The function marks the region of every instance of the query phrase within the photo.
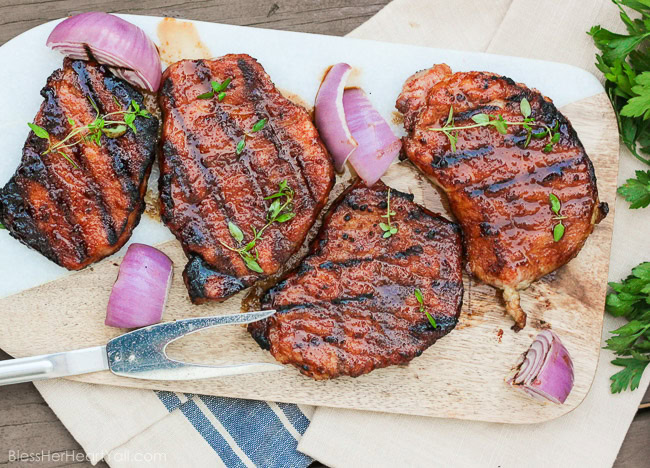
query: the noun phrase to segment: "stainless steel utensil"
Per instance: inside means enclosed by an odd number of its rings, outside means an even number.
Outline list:
[[[284,366],[268,363],[243,363],[221,366],[216,366],[187,363],[168,358],[165,351],[168,344],[185,336],[203,329],[219,326],[235,324],[246,324],[267,318],[274,314],[276,310],[268,310],[249,313],[186,319],[153,325],[130,332],[110,340],[106,345],[66,352],[0,361],[0,385],[5,385],[108,370],[119,376],[153,380],[193,380],[241,374],[282,370]]]

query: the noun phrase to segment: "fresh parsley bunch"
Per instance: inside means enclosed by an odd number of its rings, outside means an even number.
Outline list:
[[[613,336],[608,339],[606,349],[611,349],[618,357],[611,363],[625,368],[612,376],[611,391],[617,393],[628,388],[635,390],[639,385],[642,375],[650,360],[650,262],[645,262],[633,269],[631,275],[621,283],[609,283],[614,292],[607,296],[606,305],[606,310],[614,316],[622,316],[630,320],[627,324],[612,332]]]
[[[601,53],[596,55],[597,61],[596,65],[606,78],[606,89],[617,116],[619,130],[623,142],[637,159],[650,165],[650,92],[650,0],[611,0],[620,8],[620,16],[628,31],[628,35],[614,33],[599,26],[593,26],[589,32]],[[637,171],[635,179],[629,179],[618,191],[630,204],[632,209],[647,207],[650,203],[650,171]],[[623,7],[627,7],[640,14],[640,18],[631,19]]]

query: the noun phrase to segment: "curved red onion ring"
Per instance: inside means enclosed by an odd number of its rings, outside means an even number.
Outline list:
[[[352,68],[347,63],[339,63],[332,66],[323,80],[317,94],[315,102],[315,122],[321,137],[333,157],[336,170],[341,172],[345,163],[350,155],[358,146],[348,128],[342,102],[344,87]]]
[[[359,145],[357,149],[350,155],[349,160],[357,173],[367,186],[371,186],[379,180],[399,154],[401,147],[401,141],[394,134],[388,123],[374,108],[364,91],[359,88],[345,89],[343,96],[343,105],[348,128]]]
[[[157,91],[160,85],[162,73],[160,58],[156,46],[140,28],[116,16],[100,12],[87,12],[70,17],[58,24],[51,33],[46,42],[47,46],[72,58],[86,60],[90,59],[88,52],[100,63],[107,65],[114,74],[134,85],[153,92]]]
[[[136,328],[151,325],[161,321],[173,275],[172,262],[164,253],[148,245],[135,243],[130,245],[120,266],[117,279],[112,289],[108,304],[105,325],[122,328]]]
[[[545,330],[538,334],[528,351],[522,357],[522,361],[515,369],[515,374],[507,382],[514,387],[524,391],[529,395],[537,399],[550,401],[557,404],[561,404],[565,402],[573,387],[574,379],[573,363],[569,354],[557,335],[552,330]]]

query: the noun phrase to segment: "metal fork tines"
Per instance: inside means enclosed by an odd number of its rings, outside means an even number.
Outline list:
[[[133,331],[109,341],[106,347],[110,369],[114,374],[128,377],[155,380],[185,380],[200,379],[240,374],[281,370],[284,366],[268,363],[246,363],[218,366],[187,363],[170,359],[165,352],[167,346],[176,340],[200,330],[217,326],[249,323],[267,318],[274,314],[275,309],[241,314],[186,319],[155,325]]]

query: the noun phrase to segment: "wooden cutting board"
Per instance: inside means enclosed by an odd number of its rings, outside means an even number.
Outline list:
[[[528,326],[519,333],[512,332],[499,292],[466,276],[463,311],[457,328],[408,365],[381,369],[359,378],[343,378],[322,382],[312,381],[290,366],[279,372],[188,382],[147,381],[116,377],[108,371],[73,377],[72,380],[113,385],[388,412],[509,423],[533,423],[555,418],[579,406],[589,390],[598,362],[613,221],[618,163],[618,136],[614,114],[604,92],[564,105],[561,110],[571,120],[594,164],[601,200],[610,203],[610,215],[596,228],[579,255],[566,266],[539,281],[522,293],[522,306],[528,313]],[[121,260],[114,256],[79,273],[65,275],[43,285],[0,299],[0,348],[16,357],[70,350],[103,344],[123,331],[103,326],[107,300]],[[504,378],[541,329],[547,327],[557,331],[571,354],[575,365],[575,387],[564,405],[536,402],[505,385]],[[243,327],[233,326],[199,332],[171,345],[169,355],[187,361],[215,364],[258,361],[273,362],[272,356],[258,347]],[[178,242],[172,240],[159,246],[175,262],[175,277],[163,320],[239,312],[244,292],[221,304],[191,305],[181,275],[186,260]],[[450,215],[437,190],[408,163],[396,163],[382,179],[392,187],[415,194],[415,200],[430,209]],[[428,61],[454,61],[458,53],[405,46],[381,44],[384,54],[409,54],[415,49],[432,54]],[[480,54],[466,54],[475,61],[462,69],[503,69],[505,58]],[[256,32],[282,42],[302,37],[310,48],[311,42],[342,42],[346,40],[271,31]],[[388,104],[399,91],[401,76],[423,67],[413,66],[385,85],[392,93],[384,99],[376,94],[380,109],[389,118]],[[274,58],[251,45],[236,50],[251,52],[265,65]],[[545,64],[543,69],[557,67],[546,79],[558,81],[569,78],[557,64]],[[129,17],[155,37],[153,18]],[[23,275],[20,263],[3,264],[4,275]],[[351,49],[367,47],[374,52],[378,43],[351,40]],[[29,252],[9,237],[0,239],[0,253],[3,242],[12,242],[11,247]],[[538,62],[509,58],[523,67],[534,67]],[[297,93],[308,102],[313,102],[313,91]]]

